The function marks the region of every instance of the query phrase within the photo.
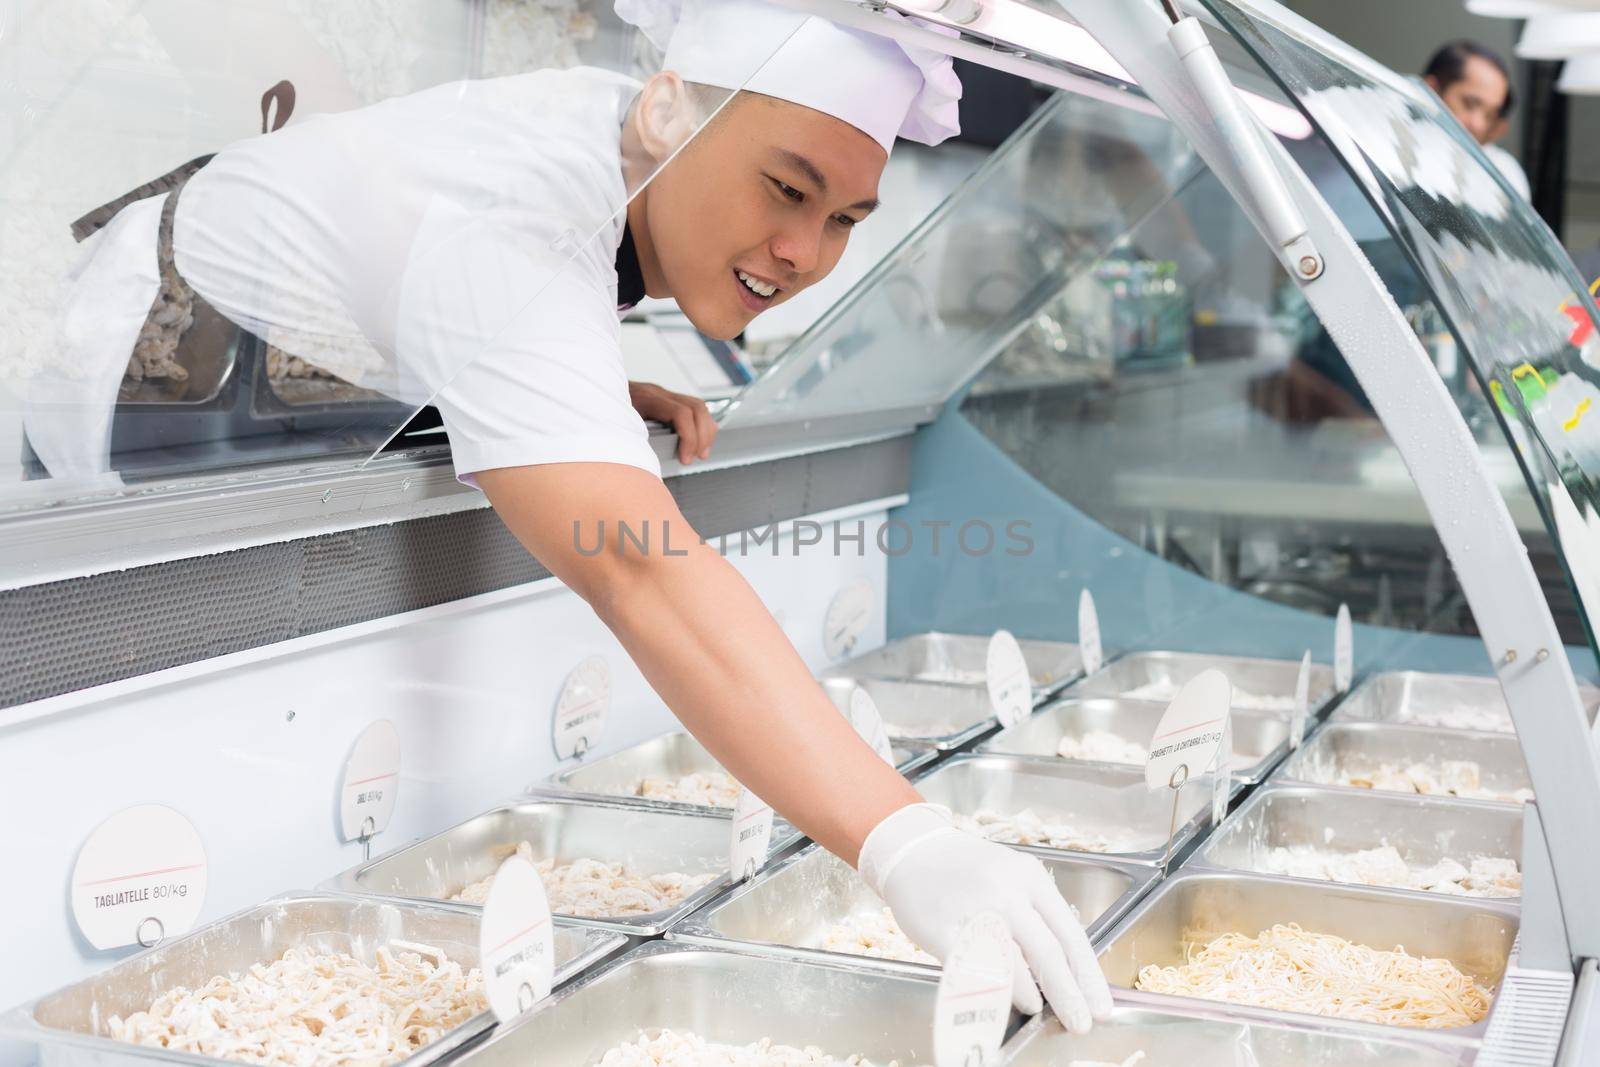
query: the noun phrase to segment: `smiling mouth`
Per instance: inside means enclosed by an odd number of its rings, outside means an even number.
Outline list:
[[[762,281],[741,270],[735,269],[734,274],[744,302],[753,309],[759,310],[769,305],[781,291],[776,285]]]

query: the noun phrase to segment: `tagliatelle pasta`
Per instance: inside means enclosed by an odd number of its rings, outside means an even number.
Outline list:
[[[1254,937],[1238,933],[1225,934],[1200,947],[1188,946],[1184,965],[1166,967],[1151,965],[1140,970],[1134,987],[1142,991],[1194,997],[1410,1028],[1437,1029],[1466,1026],[1486,1017],[1492,994],[1446,959],[1410,956],[1400,946],[1391,951],[1378,950],[1331,935],[1307,931],[1294,924],[1278,924]]]
[[[718,876],[714,873],[694,875],[678,872],[666,872],[647,875],[636,872],[624,865],[585,858],[557,866],[553,860],[535,860],[531,844],[524,840],[516,846],[515,854],[534,865],[544,883],[550,909],[553,913],[590,918],[603,918],[650,914],[673,907]],[[448,899],[464,903],[484,904],[495,878],[492,874],[465,887]]]
[[[871,1062],[860,1055],[836,1057],[815,1046],[796,1047],[779,1044],[767,1038],[745,1045],[736,1045],[711,1042],[692,1032],[663,1029],[642,1035],[636,1040],[619,1045],[607,1051],[593,1067],[872,1067]],[[886,1067],[899,1067],[898,1061],[891,1061]]]
[[[690,774],[676,779],[646,777],[636,783],[632,795],[647,799],[725,808],[734,808],[741,787],[739,783],[725,772],[715,771]]]
[[[436,948],[403,941],[379,948],[373,965],[343,954],[294,947],[273,963],[255,965],[243,974],[218,975],[197,989],[178,987],[159,996],[147,1010],[108,1020],[108,1032],[116,1040],[234,1061],[290,1067],[378,1067],[407,1057],[488,1008],[479,970],[465,970]]]

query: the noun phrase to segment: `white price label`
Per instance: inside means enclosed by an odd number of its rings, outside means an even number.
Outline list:
[[[207,886],[207,860],[200,834],[185,816],[168,807],[151,804],[128,808],[109,817],[93,831],[80,850],[71,877],[70,902],[76,922],[84,937],[97,949],[111,949],[136,944],[149,946],[191,930],[202,908]]]
[[[1161,718],[1152,737],[1145,772],[1147,786],[1154,791],[1170,787],[1174,780],[1192,778],[1211,767],[1226,730],[1232,691],[1231,683],[1220,670],[1209,669],[1201,672],[1182,687]],[[1187,768],[1187,774],[1174,776],[1180,765]]]
[[[1353,635],[1351,616],[1347,604],[1340,604],[1336,618],[1334,660],[1335,685],[1339,693],[1348,692],[1352,682],[1354,664]]]
[[[1092,674],[1099,671],[1104,662],[1100,626],[1095,602],[1091,592],[1086,588],[1081,591],[1078,609],[1078,641],[1082,657],[1083,669],[1086,674]]]
[[[1013,725],[1025,718],[1032,708],[1032,687],[1027,665],[1019,644],[1011,633],[1001,628],[993,634],[988,645],[986,660],[986,683],[992,709],[1003,726]]]
[[[994,912],[979,912],[962,925],[945,959],[937,991],[934,1025],[934,1060],[937,1067],[984,1067],[996,1059],[1010,1014],[1013,981],[1010,936],[1004,920]]]
[[[502,863],[486,897],[479,931],[480,965],[490,1006],[501,1023],[523,1014],[549,994],[554,980],[554,930],[545,888],[534,866],[514,855]]]
[[[1309,713],[1309,691],[1311,664],[1311,654],[1309,650],[1304,653],[1297,677],[1289,740],[1290,750],[1298,749],[1303,742]]]
[[[880,713],[870,695],[863,686],[857,685],[851,689],[846,712],[848,719],[855,730],[885,762],[891,766],[895,763],[890,739]]]
[[[774,811],[747,788],[741,787],[734,809],[730,829],[730,872],[735,882],[750,878],[762,868],[767,860],[774,820]]]
[[[1226,814],[1232,791],[1232,761],[1233,743],[1230,713],[1224,717],[1222,737],[1217,747],[1213,764],[1211,817],[1213,826],[1219,825]]]
[[[838,660],[850,654],[857,645],[873,615],[876,598],[875,590],[869,582],[863,580],[844,587],[834,595],[825,613],[823,639],[824,652],[832,660]]]
[[[559,693],[553,720],[553,746],[558,759],[581,757],[599,741],[605,730],[611,698],[611,682],[608,665],[604,657],[594,656],[583,661],[568,674]]]
[[[399,732],[391,721],[381,718],[370,724],[358,738],[344,767],[340,791],[340,819],[342,840],[352,841],[371,836],[386,829],[391,819],[397,799],[401,753]]]

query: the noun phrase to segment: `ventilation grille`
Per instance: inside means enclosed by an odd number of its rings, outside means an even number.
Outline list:
[[[1476,1063],[1477,1067],[1549,1067],[1556,1061],[1574,987],[1574,977],[1568,973],[1526,970],[1513,966],[1508,971],[1496,1000]]]
[[[8,707],[172,667],[506,588],[549,576],[488,509],[358,529],[0,592],[0,707]],[[911,440],[904,437],[868,445],[677,477],[667,482],[687,520],[708,537],[903,493],[908,485]]]

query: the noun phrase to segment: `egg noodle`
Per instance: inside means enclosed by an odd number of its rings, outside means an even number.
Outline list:
[[[464,968],[435,947],[397,941],[377,949],[373,965],[341,953],[325,953],[297,946],[272,963],[254,965],[242,974],[218,975],[195,989],[176,987],[160,995],[147,1010],[108,1019],[107,1030],[116,1040],[221,1059],[289,1067],[376,1067],[407,1057],[488,1008],[480,971]]]
[[[1254,937],[1229,932],[1198,949],[1188,945],[1184,965],[1168,967],[1150,965],[1141,969],[1134,987],[1142,991],[1187,996],[1410,1028],[1437,1029],[1471,1025],[1487,1015],[1492,994],[1446,959],[1410,956],[1402,947],[1383,952],[1332,935],[1310,932],[1294,924],[1278,924]]]

